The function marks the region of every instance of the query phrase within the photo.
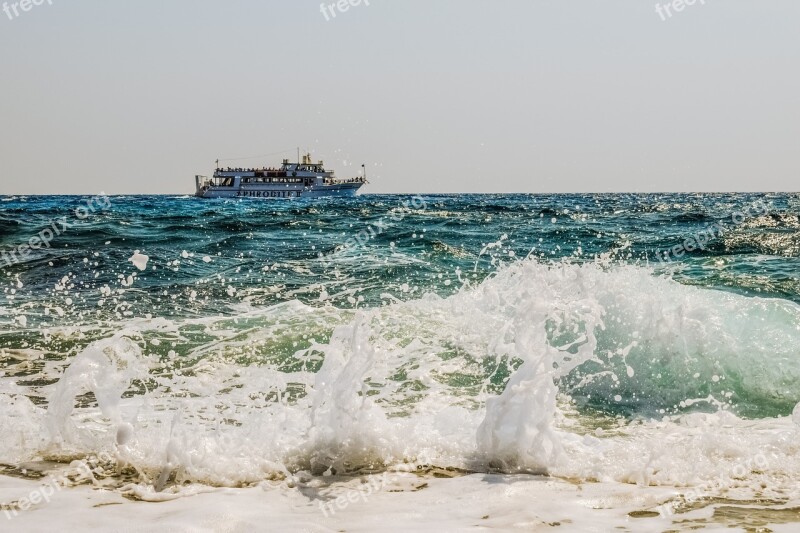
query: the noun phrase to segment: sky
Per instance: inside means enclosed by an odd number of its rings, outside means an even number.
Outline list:
[[[678,11],[667,0],[370,0],[342,11],[315,0],[39,0],[25,12],[13,0],[0,17],[0,194],[193,194],[195,174],[210,175],[218,158],[231,167],[275,165],[301,148],[344,177],[356,176],[366,163],[370,181],[366,193],[494,192],[498,193],[716,191],[800,191],[800,3],[796,0],[698,0]]]

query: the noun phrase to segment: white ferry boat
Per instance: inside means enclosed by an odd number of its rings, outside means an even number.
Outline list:
[[[326,170],[322,161],[312,163],[311,154],[306,154],[300,163],[290,163],[288,159],[284,159],[281,168],[217,168],[212,177],[196,176],[196,196],[203,198],[234,198],[267,199],[320,197],[354,197],[362,186],[368,183],[366,176],[366,167],[362,165],[364,176],[350,179],[337,179],[334,172]]]

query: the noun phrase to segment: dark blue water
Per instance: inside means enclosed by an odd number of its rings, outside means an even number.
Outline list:
[[[230,312],[229,286],[246,293],[253,303],[269,305],[289,299],[312,301],[319,295],[308,287],[323,282],[356,290],[365,305],[379,305],[384,291],[409,285],[408,295],[430,291],[449,295],[466,282],[481,281],[501,264],[533,256],[546,261],[594,261],[596,256],[610,253],[614,260],[672,269],[682,282],[798,301],[800,294],[800,198],[796,195],[587,195],[525,196],[473,195],[409,197],[399,196],[365,196],[354,199],[279,202],[215,201],[170,197],[112,197],[81,221],[74,211],[91,203],[88,197],[44,197],[4,198],[0,206],[0,249],[9,253],[64,216],[70,226],[47,247],[35,250],[20,262],[9,265],[0,258],[3,277],[24,282],[6,308],[45,300],[61,277],[69,275],[72,284],[83,288],[69,307],[71,313],[95,309],[96,300],[86,289],[118,286],[120,275],[136,274],[137,302],[131,302],[135,314],[175,315]],[[730,229],[701,248],[670,259],[672,264],[660,263],[656,254],[670,250],[719,221],[726,221]],[[731,217],[764,200],[769,212],[733,225]],[[197,298],[191,302],[165,302],[161,294],[166,287],[172,293],[197,291]],[[137,249],[150,258],[146,272],[139,272],[128,260]],[[347,306],[349,293],[328,300],[335,305]]]

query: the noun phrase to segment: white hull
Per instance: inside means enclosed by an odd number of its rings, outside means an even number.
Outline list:
[[[309,154],[299,163],[290,163],[286,159],[280,168],[216,169],[213,178],[196,176],[196,196],[201,198],[284,199],[335,197],[354,197],[367,182],[365,176],[347,180],[337,179],[333,172],[324,170],[322,162],[313,163]]]
[[[271,200],[307,198],[334,197],[353,197],[357,195],[358,191],[363,184],[356,187],[326,187],[317,189],[312,187],[306,188],[279,188],[253,187],[236,189],[223,187],[210,187],[198,190],[196,196],[209,199],[217,198],[240,199]]]

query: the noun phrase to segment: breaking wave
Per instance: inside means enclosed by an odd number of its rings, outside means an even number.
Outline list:
[[[108,468],[136,483],[176,491],[186,482],[235,487],[307,472],[316,474],[369,472],[402,462],[474,471],[533,472],[580,480],[609,480],[645,484],[694,484],[723,479],[730,486],[757,489],[765,479],[775,494],[796,491],[791,480],[800,474],[800,434],[790,415],[800,399],[800,306],[786,300],[757,298],[684,285],[639,266],[540,262],[526,259],[501,269],[489,278],[445,298],[429,293],[417,299],[362,310],[316,307],[295,301],[264,308],[244,306],[236,317],[170,320],[161,318],[125,322],[73,358],[64,372],[65,361],[22,350],[5,354],[7,375],[0,380],[0,463],[15,464],[44,459],[64,462],[105,452],[115,459]],[[30,364],[42,364],[39,378],[28,382],[12,381]]]

